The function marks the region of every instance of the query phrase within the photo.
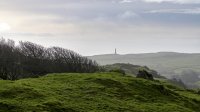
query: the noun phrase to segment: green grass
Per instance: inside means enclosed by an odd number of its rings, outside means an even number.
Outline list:
[[[63,112],[71,112],[82,111],[86,112],[90,111],[94,112],[106,112],[104,111],[112,112],[110,111],[119,112],[200,112],[200,96],[193,91],[188,91],[178,87],[175,87],[169,84],[164,83],[161,81],[151,81],[142,79],[138,79],[130,76],[123,76],[117,73],[112,73],[76,74],[69,73],[67,74],[51,74],[39,78],[35,78],[25,79],[14,81],[4,81],[0,80],[0,111],[21,111],[34,111],[38,112],[42,111]]]

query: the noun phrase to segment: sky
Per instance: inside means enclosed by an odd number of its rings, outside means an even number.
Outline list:
[[[58,46],[72,50],[80,54],[85,56],[101,54],[113,54],[116,47],[119,54],[144,53],[152,52],[169,51],[177,52],[198,53],[200,52],[200,0],[0,0],[0,36],[8,39],[12,39],[16,41],[29,41],[40,44],[47,47]]]

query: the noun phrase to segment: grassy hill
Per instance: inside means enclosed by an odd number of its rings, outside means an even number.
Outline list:
[[[114,111],[141,112],[200,112],[200,96],[194,91],[185,90],[171,85],[165,82],[157,81],[152,81],[141,79],[136,78],[129,76],[122,76],[122,74],[114,73],[107,73],[75,74],[69,73],[67,74],[51,74],[39,78],[35,78],[25,79],[14,81],[8,81],[0,80],[0,111],[21,111],[44,111],[69,112],[86,111],[84,112],[93,111],[101,112],[110,111]]]

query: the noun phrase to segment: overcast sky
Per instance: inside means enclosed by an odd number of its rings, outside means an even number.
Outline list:
[[[58,46],[73,50],[83,55],[89,55],[113,53],[115,48],[117,48],[119,54],[134,53],[156,52],[163,51],[188,52],[200,52],[200,0],[0,0],[0,35],[6,38],[12,39],[17,41],[21,40],[34,42],[46,46]]]

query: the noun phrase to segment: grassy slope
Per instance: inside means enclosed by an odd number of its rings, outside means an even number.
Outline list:
[[[43,77],[31,79],[26,79],[15,81],[0,81],[0,111],[58,111],[56,112],[63,111],[87,111],[123,111],[146,112],[200,112],[200,96],[196,94],[191,91],[187,91],[173,86],[166,83],[162,83],[157,81],[151,81],[125,76],[125,77],[120,74],[114,73],[98,73],[94,74],[51,74]]]

